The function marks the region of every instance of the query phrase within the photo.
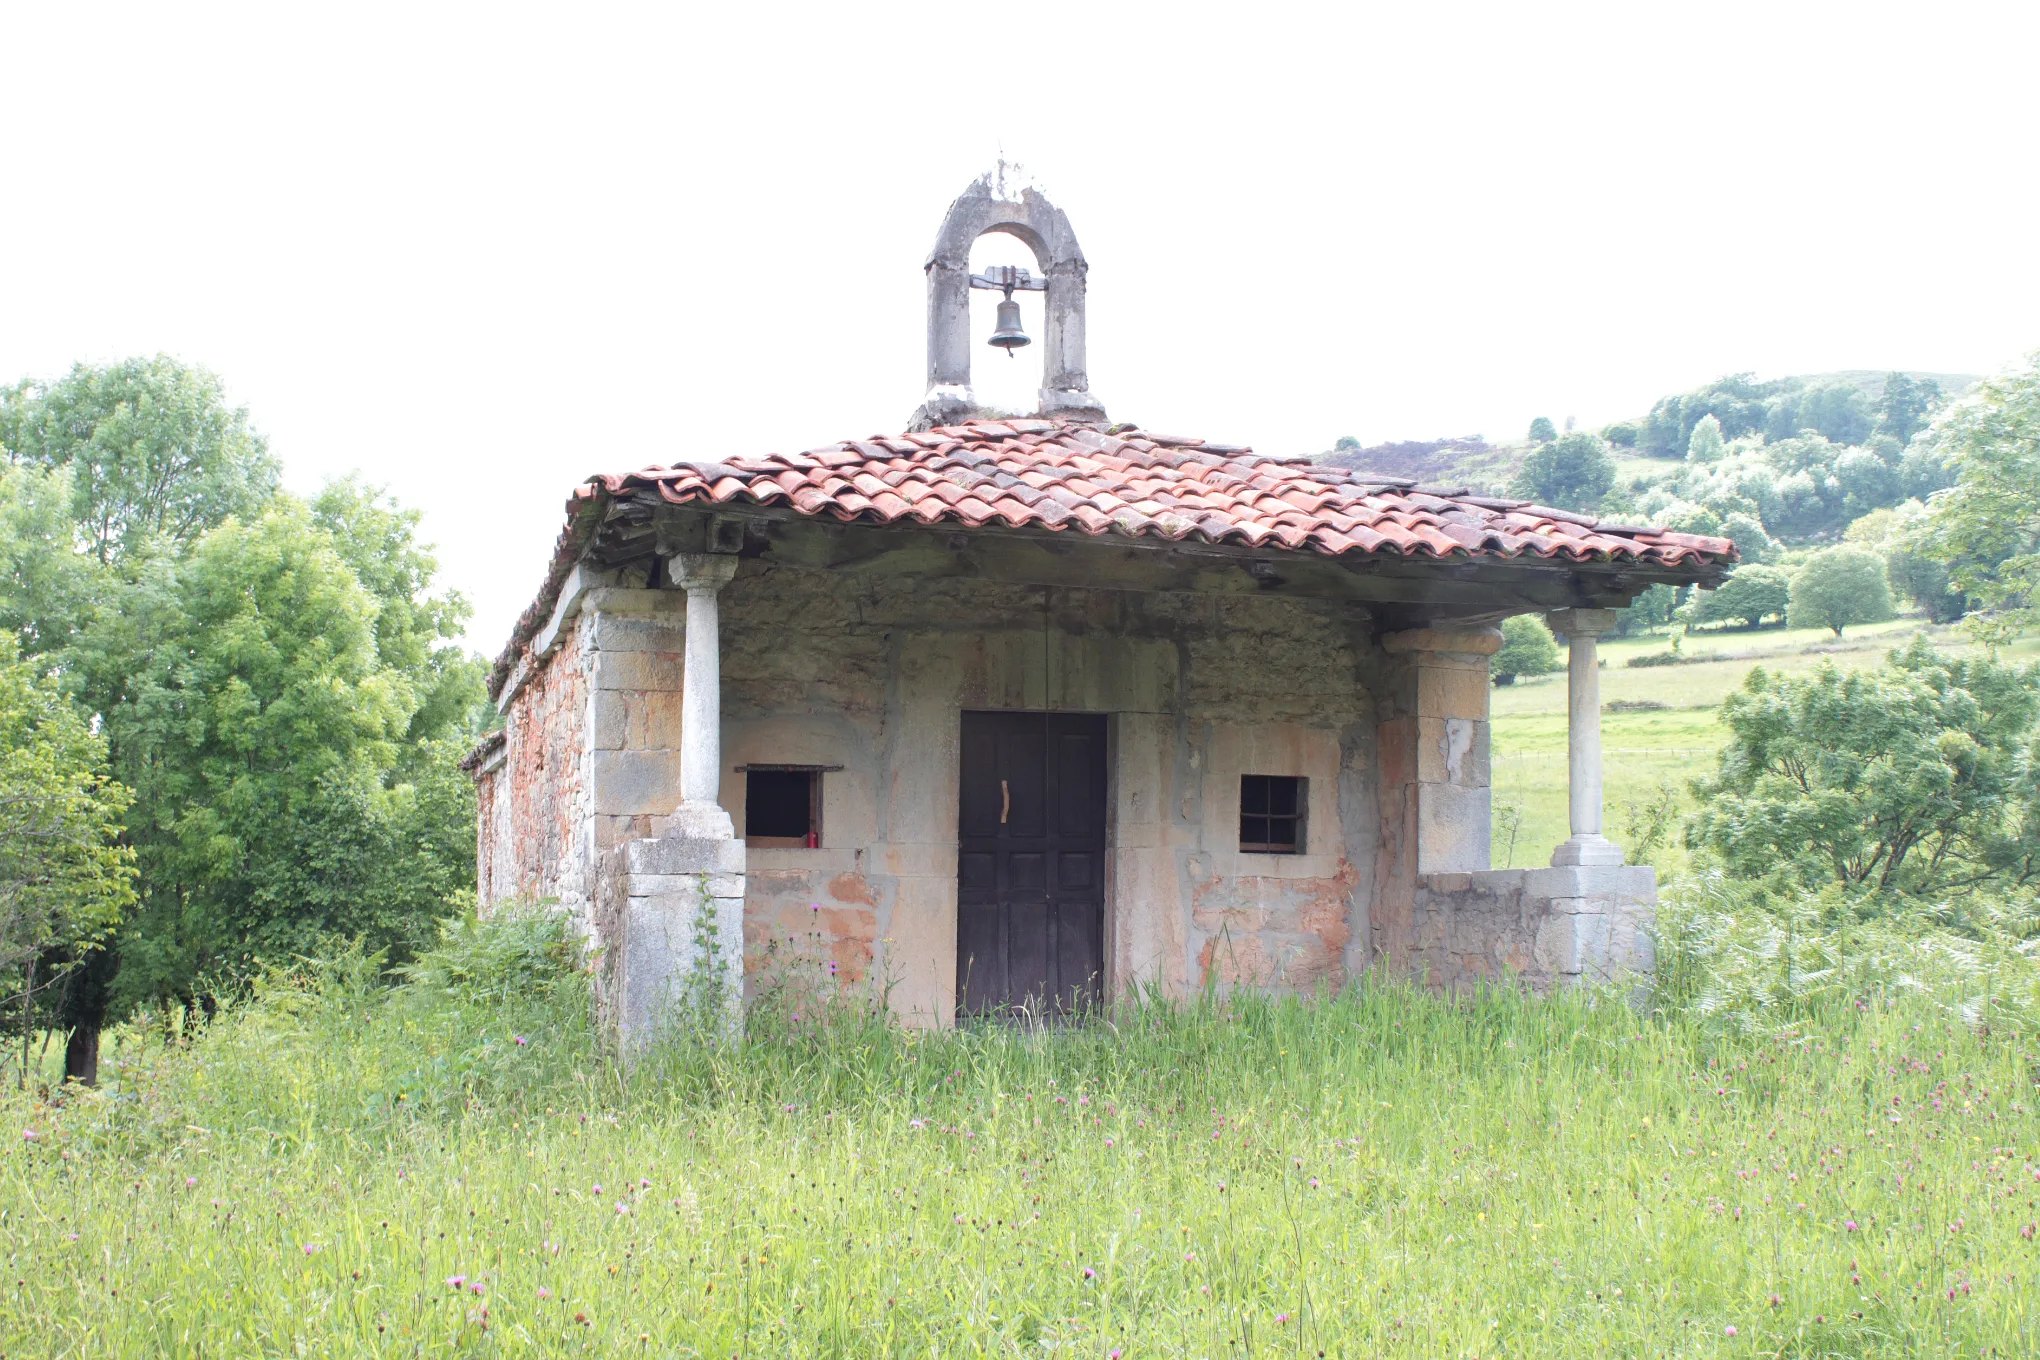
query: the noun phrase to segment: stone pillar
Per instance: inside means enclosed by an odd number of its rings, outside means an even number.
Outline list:
[[[671,820],[671,834],[729,840],[734,834],[733,823],[717,801],[720,784],[721,746],[718,592],[733,577],[738,559],[732,555],[680,554],[668,558],[670,580],[686,591],[686,626],[682,700],[681,801]]]
[[[1502,644],[1498,628],[1461,630],[1419,629],[1385,635],[1382,648],[1403,662],[1393,698],[1398,713],[1382,734],[1384,779],[1397,774],[1414,804],[1414,873],[1485,871],[1492,853],[1489,731],[1490,659]],[[1385,814],[1392,803],[1391,791],[1383,789]]]
[[[742,1030],[743,924],[746,857],[730,817],[717,801],[721,758],[721,731],[717,592],[734,576],[738,559],[724,554],[678,554],[668,558],[668,578],[686,593],[679,743],[679,801],[655,838],[627,841],[606,861],[601,908],[616,955],[609,962],[611,987],[609,1007],[619,1046],[633,1056],[665,1033],[686,1029],[721,1040],[734,1039]]]
[[[1603,793],[1597,636],[1615,626],[1616,611],[1603,609],[1571,609],[1552,613],[1547,618],[1554,632],[1569,639],[1569,702],[1568,747],[1570,838],[1553,851],[1552,866],[1619,866],[1624,862],[1621,849],[1602,834]]]

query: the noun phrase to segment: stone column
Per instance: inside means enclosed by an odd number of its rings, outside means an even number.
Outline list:
[[[1568,747],[1570,838],[1553,851],[1552,866],[1619,866],[1624,862],[1621,849],[1602,834],[1603,783],[1597,638],[1615,625],[1616,611],[1603,609],[1571,609],[1551,613],[1547,618],[1554,632],[1569,639],[1569,700]]]
[[[746,856],[731,819],[717,801],[721,762],[718,591],[734,576],[738,559],[726,554],[681,554],[668,557],[668,579],[686,592],[679,769],[680,800],[656,837],[623,843],[604,876],[603,918],[614,925],[605,935],[620,942],[609,962],[613,989],[610,1007],[620,1047],[633,1056],[667,1032],[686,1031],[723,1041],[741,1034]]]
[[[734,836],[733,822],[719,804],[721,745],[718,592],[734,575],[738,559],[732,555],[680,554],[668,558],[670,580],[686,591],[686,622],[682,701],[681,802],[670,821],[670,834],[725,840]]]

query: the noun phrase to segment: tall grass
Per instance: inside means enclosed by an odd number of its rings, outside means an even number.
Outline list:
[[[1904,989],[1804,1000],[1768,1026],[1728,1026],[1687,1006],[1650,1013],[1593,993],[1536,1001],[1505,990],[1457,1002],[1379,980],[1318,1000],[1137,1005],[1080,1027],[906,1034],[858,1006],[792,999],[759,1015],[738,1049],[670,1043],[630,1070],[598,1054],[583,989],[555,927],[529,920],[453,934],[392,991],[355,955],[274,976],[202,1031],[165,1045],[158,1030],[128,1033],[109,1056],[107,1086],[51,1104],[14,1096],[0,1175],[0,1243],[9,1255],[0,1328],[7,1355],[378,1355],[1107,1356],[2034,1355],[2036,1335],[2034,1042],[2018,1023],[1987,1025]]]

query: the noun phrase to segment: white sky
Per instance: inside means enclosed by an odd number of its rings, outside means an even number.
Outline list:
[[[133,6],[6,1],[0,12],[0,184],[0,381],[158,350],[219,371],[303,490],[356,467],[425,513],[449,580],[477,605],[470,642],[492,654],[535,589],[570,486],[593,471],[779,450],[900,429],[923,393],[923,261],[948,202],[1003,149],[1035,172],[1070,215],[1091,263],[1090,374],[1112,417],[1282,453],[1317,452],[1333,440],[1517,434],[1537,413],[1598,424],[1719,374],[1892,367],[1989,372],[2040,345],[2040,109],[2033,82],[2040,4],[979,5]],[[981,397],[1013,400],[1038,380],[1040,345],[1012,360],[976,345]]]

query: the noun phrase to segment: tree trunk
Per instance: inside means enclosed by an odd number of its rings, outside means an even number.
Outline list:
[[[65,1081],[74,1081],[86,1086],[96,1086],[99,1055],[100,1030],[98,1025],[80,1025],[69,1032],[65,1055]]]
[[[100,1035],[109,1011],[109,985],[119,966],[118,954],[110,945],[93,949],[66,978],[58,1003],[57,1027],[67,1030],[65,1078],[89,1086],[96,1085]]]

